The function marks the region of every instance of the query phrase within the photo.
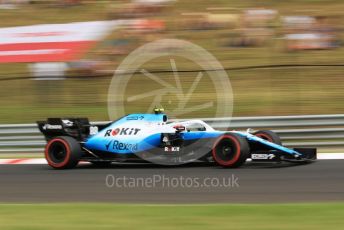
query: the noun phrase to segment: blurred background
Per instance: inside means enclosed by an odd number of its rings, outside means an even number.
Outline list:
[[[187,110],[211,102],[209,106],[179,114],[178,118],[210,118],[216,116],[217,101],[233,93],[233,117],[256,116],[344,114],[344,33],[344,0],[86,0],[0,0],[0,157],[11,164],[19,164],[23,158],[41,158],[45,141],[35,125],[21,125],[52,117],[87,117],[92,121],[108,121],[108,90],[113,78],[128,76],[114,74],[119,65],[132,51],[150,42],[162,39],[181,39],[203,47],[221,63],[229,77],[233,88],[219,92],[214,89],[222,83],[213,80],[208,72],[192,61],[177,56],[156,58],[139,67],[147,71],[134,73],[124,87],[125,95],[114,92],[114,111],[124,105],[126,113],[144,113],[155,103],[170,111],[177,107]],[[1,197],[5,204],[0,204],[0,229],[95,229],[124,228],[159,229],[176,227],[187,229],[303,229],[343,229],[343,197],[342,160],[329,160],[306,166],[277,168],[266,166],[257,169],[254,175],[251,167],[234,172],[242,182],[242,190],[186,190],[145,190],[112,190],[104,186],[104,178],[110,171],[95,168],[88,170],[87,166],[79,170],[57,173],[40,165],[4,165],[0,171]],[[344,115],[311,119],[281,120],[267,119],[237,120],[238,127],[276,128],[286,146],[315,146],[323,153],[343,153],[344,133]],[[229,175],[230,171],[192,167],[170,169],[116,165],[109,169],[117,177],[123,175],[146,177],[152,172],[172,177],[183,175],[195,177]],[[127,199],[166,202],[160,194],[165,194],[168,203],[178,202],[180,194],[183,205],[160,205],[66,204],[50,203],[62,196],[67,201],[107,202],[105,198],[122,203]],[[163,88],[159,81],[178,86],[174,78],[178,75],[182,91],[167,91],[159,96],[145,97],[141,95]],[[172,43],[167,47],[156,47],[157,53],[169,50],[183,50],[179,43]],[[238,194],[246,204],[226,205],[222,201],[236,200]],[[201,198],[206,205],[186,205],[184,199],[192,203]],[[27,204],[39,200],[47,201],[51,204]],[[290,200],[296,204],[269,204],[275,202],[286,202]],[[220,205],[209,205],[212,196]],[[154,74],[156,81],[149,80],[148,73]],[[249,202],[270,203],[249,205]],[[6,204],[12,201],[25,204]],[[232,224],[227,224],[229,216]]]
[[[158,39],[171,38],[186,40],[203,47],[215,56],[226,70],[232,84],[234,100],[233,116],[255,116],[329,114],[344,113],[343,74],[344,67],[343,34],[344,3],[340,0],[291,0],[287,1],[265,0],[260,1],[250,0],[199,0],[195,1],[181,0],[123,0],[119,1],[45,0],[38,1],[18,0],[0,0],[0,109],[0,123],[30,123],[49,117],[85,116],[93,120],[108,120],[107,103],[108,88],[115,70],[124,58],[131,52],[142,45]],[[214,83],[205,75],[185,107],[193,106],[215,98]],[[201,67],[176,57],[175,61],[185,92],[190,87]],[[145,64],[145,69],[164,79],[174,79],[170,59],[160,58]],[[145,80],[143,74],[137,73],[127,85],[126,97],[137,94],[143,89],[152,91],[155,86]],[[145,98],[134,102],[124,101],[126,112],[145,112],[154,98]],[[183,117],[211,117],[215,115],[211,107],[183,114]],[[175,95],[165,95],[160,102],[165,108],[170,109],[176,106],[174,101]],[[171,48],[178,48],[176,44],[171,44]]]

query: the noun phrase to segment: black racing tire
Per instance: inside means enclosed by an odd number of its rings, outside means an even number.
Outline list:
[[[245,138],[235,133],[226,133],[218,138],[215,142],[212,151],[212,155],[215,162],[219,165],[223,167],[230,168],[236,168],[242,166],[246,160],[249,156],[250,152],[249,144]]]
[[[55,169],[67,169],[74,168],[78,164],[80,159],[82,155],[82,150],[79,142],[73,138],[68,136],[60,136],[52,139],[48,142],[45,148],[45,157],[49,165]]]
[[[258,131],[252,134],[254,135],[270,142],[280,145],[282,145],[282,142],[279,136],[274,132],[270,130],[262,130]]]

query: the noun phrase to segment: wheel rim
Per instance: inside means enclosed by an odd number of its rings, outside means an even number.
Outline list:
[[[233,160],[235,158],[237,150],[236,146],[234,145],[233,144],[231,140],[225,139],[226,140],[222,140],[216,147],[216,152],[219,159],[224,162],[229,162]]]
[[[54,163],[60,163],[64,162],[67,156],[67,151],[66,147],[63,143],[59,141],[55,141],[55,142],[51,144],[48,151],[49,157]]]

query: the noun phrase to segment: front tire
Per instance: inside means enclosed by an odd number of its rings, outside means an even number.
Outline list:
[[[280,145],[282,145],[282,143],[280,137],[274,132],[270,130],[262,130],[258,131],[252,134],[258,137],[273,143]]]
[[[212,151],[212,155],[215,162],[221,166],[224,167],[234,168],[239,167],[244,164],[250,153],[249,145],[246,139],[237,134],[233,133],[227,133],[217,139],[213,147]]]
[[[82,150],[80,145],[78,141],[77,142],[74,138],[67,136],[59,136],[61,137],[52,138],[54,139],[50,140],[46,146],[45,151],[45,157],[49,165],[55,169],[65,169],[74,168],[79,162],[80,158],[82,154]]]

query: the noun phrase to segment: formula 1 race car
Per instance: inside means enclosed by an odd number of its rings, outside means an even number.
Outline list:
[[[159,164],[170,165],[180,164],[198,161],[214,162],[220,166],[234,168],[243,165],[248,158],[257,162],[283,162],[306,163],[316,160],[316,148],[300,148],[290,149],[282,146],[280,139],[273,131],[264,130],[255,132],[223,131],[217,131],[201,120],[191,120],[170,122],[165,114],[157,112],[153,114],[130,114],[106,125],[91,125],[87,118],[50,118],[45,121],[37,122],[40,130],[44,135],[48,143],[45,148],[45,157],[49,165],[56,169],[74,168],[81,161],[86,161],[101,166],[105,166],[115,162],[151,162]]]

